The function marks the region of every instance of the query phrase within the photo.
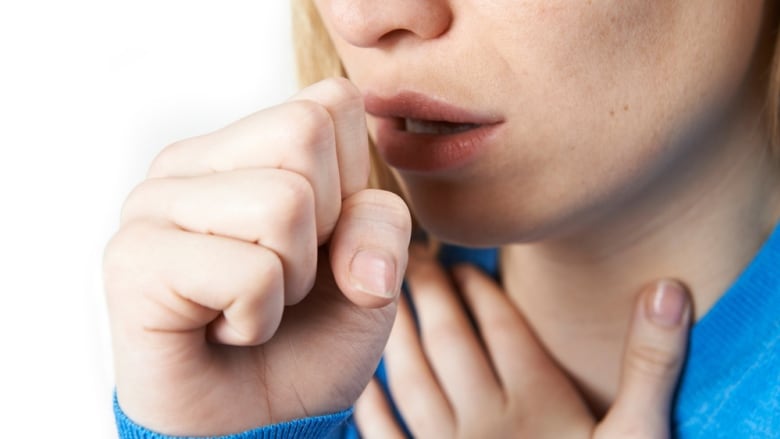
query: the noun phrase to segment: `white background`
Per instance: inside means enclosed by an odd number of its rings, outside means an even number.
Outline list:
[[[103,247],[117,227],[120,206],[126,194],[141,180],[150,161],[161,148],[175,140],[210,131],[251,112],[284,99],[295,91],[289,27],[289,5],[287,0],[219,1],[185,0],[138,0],[119,2],[112,0],[30,0],[0,3],[0,298],[0,437],[114,438],[115,434],[111,409],[112,380],[110,344],[102,289],[101,262]]]

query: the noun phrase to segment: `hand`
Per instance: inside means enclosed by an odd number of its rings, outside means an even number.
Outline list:
[[[619,392],[614,404],[601,422],[594,419],[583,399],[571,382],[541,346],[517,309],[494,281],[474,267],[464,265],[454,268],[454,278],[462,297],[463,305],[445,273],[435,260],[419,249],[413,249],[407,277],[419,323],[419,335],[408,303],[402,300],[385,355],[389,386],[399,411],[415,437],[574,439],[669,438],[670,403],[686,347],[689,311],[685,311],[679,320],[675,320],[673,307],[666,308],[667,314],[657,323],[649,318],[655,294],[677,295],[687,304],[687,292],[675,282],[664,281],[644,291],[638,301],[626,350]],[[378,384],[371,381],[356,405],[356,420],[361,433],[368,439],[404,437],[389,409],[386,398]],[[473,326],[464,310],[464,305],[474,319]]]
[[[216,132],[170,145],[154,160],[146,180],[131,193],[123,208],[120,229],[107,245],[104,261],[104,277],[112,328],[118,401],[128,417],[148,428],[170,435],[220,435],[300,417],[334,412],[351,406],[367,383],[381,355],[395,315],[395,300],[406,265],[411,224],[408,209],[400,198],[388,192],[368,189],[369,157],[362,96],[347,80],[327,80],[305,89],[290,101],[257,113]]]

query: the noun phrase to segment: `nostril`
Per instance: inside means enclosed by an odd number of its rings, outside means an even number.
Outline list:
[[[452,11],[445,0],[396,0],[379,2],[364,0],[330,0],[320,11],[324,19],[328,21],[332,30],[348,43],[358,47],[370,47],[397,42],[406,38],[415,38],[424,40],[436,38],[447,32],[453,19]]]
[[[386,33],[379,38],[377,42],[380,44],[390,44],[402,39],[406,36],[414,35],[411,31],[404,29],[395,29],[391,31]]]

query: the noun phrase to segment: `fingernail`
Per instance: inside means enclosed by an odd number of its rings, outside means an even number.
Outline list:
[[[396,266],[394,258],[388,253],[384,251],[375,249],[365,249],[358,252],[352,260],[350,268],[350,274],[352,283],[355,288],[363,292],[382,298],[392,298],[395,294],[395,280]]]
[[[656,289],[653,294],[647,296],[645,303],[647,314],[653,322],[661,326],[668,327],[675,327],[680,325],[689,311],[688,301],[688,297],[682,286],[678,283],[673,281],[662,281],[657,284]]]

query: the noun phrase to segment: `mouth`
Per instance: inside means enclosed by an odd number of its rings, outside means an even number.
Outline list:
[[[487,150],[504,119],[490,113],[470,110],[418,93],[405,92],[388,99],[381,98],[370,94],[365,97],[366,112],[376,121],[375,143],[378,151],[389,165],[401,170],[420,172],[444,171],[458,169],[474,161]]]
[[[422,120],[424,119],[403,118],[403,130],[410,133],[415,134],[442,135],[450,135],[465,132],[480,127],[480,124],[470,123],[460,123],[444,121]]]
[[[368,114],[379,119],[391,119],[396,121],[399,129],[418,134],[451,134],[466,131],[484,125],[500,124],[501,118],[491,113],[468,110],[451,104],[436,98],[413,92],[404,92],[387,99],[371,94],[365,95],[365,107]]]

